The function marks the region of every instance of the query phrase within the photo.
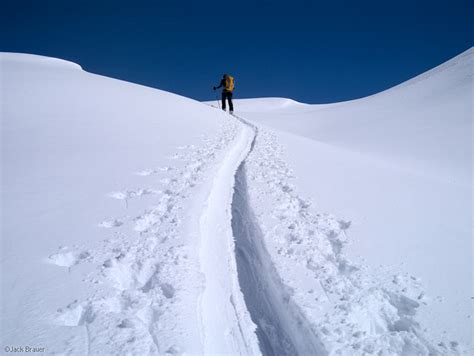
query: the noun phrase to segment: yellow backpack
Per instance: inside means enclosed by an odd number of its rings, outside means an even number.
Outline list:
[[[234,78],[232,76],[228,75],[226,77],[225,86],[225,90],[231,92],[234,90]]]

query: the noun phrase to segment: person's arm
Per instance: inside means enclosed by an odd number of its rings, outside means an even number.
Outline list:
[[[222,79],[219,85],[220,86],[214,87],[212,88],[215,90],[222,87],[222,86],[226,84],[225,83],[224,79]]]

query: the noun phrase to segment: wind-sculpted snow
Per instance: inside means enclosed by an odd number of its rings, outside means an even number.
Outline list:
[[[0,63],[4,61],[9,61],[28,66],[40,68],[60,70],[66,69],[67,70],[71,69],[74,70],[82,70],[82,67],[78,64],[68,61],[61,59],[49,57],[38,55],[18,53],[1,53]]]

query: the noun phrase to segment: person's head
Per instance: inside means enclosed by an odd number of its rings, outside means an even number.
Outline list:
[[[226,79],[227,78],[227,74],[224,74],[223,77],[223,79]]]

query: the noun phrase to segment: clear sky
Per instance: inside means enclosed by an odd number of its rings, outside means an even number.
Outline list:
[[[2,0],[0,12],[0,51],[23,52],[57,57],[77,62],[87,71],[158,88],[201,100],[213,99],[212,85],[217,84],[223,73],[231,73],[236,79],[236,97],[282,96],[309,103],[325,103],[358,98],[384,90],[442,63],[472,46],[474,2],[469,0],[420,0],[374,1],[246,0],[194,1],[160,0],[152,1],[94,0]]]

